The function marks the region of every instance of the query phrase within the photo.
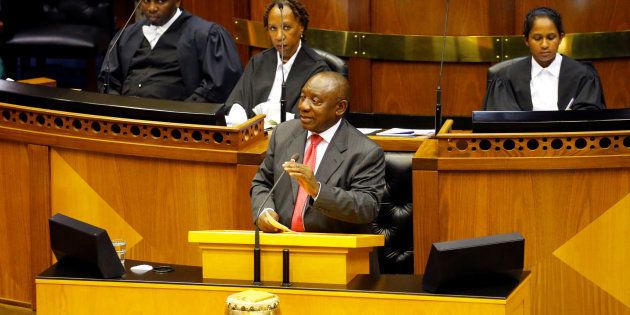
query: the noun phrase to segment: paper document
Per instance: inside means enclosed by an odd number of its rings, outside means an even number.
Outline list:
[[[422,136],[426,136],[434,134],[434,130],[432,129],[410,129],[396,128],[392,128],[383,131],[376,134],[378,136],[386,136],[407,137]]]
[[[294,233],[294,231],[290,230],[290,229],[274,219],[269,213],[268,211],[265,211],[264,214],[266,216],[267,220],[270,224],[276,228],[282,230],[280,231]]]
[[[381,130],[381,128],[357,128],[359,131],[365,135],[367,135],[373,133],[373,132]]]

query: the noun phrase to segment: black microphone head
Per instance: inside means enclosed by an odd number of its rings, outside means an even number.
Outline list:
[[[299,155],[298,153],[294,153],[291,157],[290,160],[297,161],[299,159]]]
[[[282,2],[278,2],[277,5],[279,9],[279,10],[283,10],[284,4]]]

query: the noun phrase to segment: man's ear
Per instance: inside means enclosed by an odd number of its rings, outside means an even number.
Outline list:
[[[344,115],[347,110],[348,106],[348,101],[345,99],[338,101],[337,105],[336,112],[335,110],[336,115],[340,117]]]

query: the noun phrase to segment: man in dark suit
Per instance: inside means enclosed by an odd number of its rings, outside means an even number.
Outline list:
[[[350,88],[347,80],[340,74],[333,72],[321,72],[309,79],[303,88],[298,102],[299,118],[279,125],[273,132],[266,155],[253,181],[251,191],[252,211],[254,219],[258,217],[258,224],[262,231],[273,232],[279,231],[270,224],[265,214],[258,216],[258,210],[274,183],[278,181],[278,186],[261,213],[268,212],[274,219],[296,231],[354,233],[369,233],[369,224],[376,218],[385,183],[384,177],[385,167],[383,150],[376,144],[342,118],[348,107]],[[299,154],[298,161],[288,161],[295,153]],[[289,176],[280,177],[284,170]],[[307,165],[313,163],[314,170]]]
[[[201,19],[179,8],[182,0],[141,0],[140,7],[145,18],[131,25],[121,34],[117,34],[110,45],[119,37],[118,41],[104,61],[98,77],[98,92],[138,97],[196,102],[224,103],[243,72],[236,46],[230,34],[221,25]]]

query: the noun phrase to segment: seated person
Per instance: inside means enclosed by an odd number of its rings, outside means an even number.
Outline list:
[[[180,9],[180,0],[142,0],[140,5],[145,18],[138,22],[130,25],[122,34],[117,34],[112,41],[111,46],[119,35],[120,39],[104,61],[98,77],[98,92],[131,96],[197,102],[224,103],[242,72],[242,66],[232,37],[222,26],[202,19]]]
[[[368,225],[376,219],[385,184],[385,165],[383,149],[342,118],[348,107],[350,91],[349,83],[343,75],[329,71],[316,74],[304,85],[298,102],[299,118],[278,125],[272,134],[266,155],[253,181],[250,192],[253,218],[263,232],[278,232],[276,228],[271,225],[264,212],[268,212],[276,220],[295,231],[350,233],[370,233]],[[275,182],[278,182],[276,189],[264,206],[263,214],[258,216],[262,203]],[[304,162],[288,161],[296,152]],[[285,170],[288,176],[281,176]]]
[[[268,49],[252,57],[249,62],[242,76],[226,102],[226,111],[230,113],[226,118],[228,125],[235,125],[243,122],[257,114],[267,114],[266,125],[274,125],[280,122],[280,104],[282,79],[283,73],[286,85],[287,120],[292,119],[297,110],[297,102],[300,91],[305,82],[314,74],[323,71],[329,70],[328,66],[316,52],[309,48],[303,40],[303,32],[307,30],[309,18],[308,13],[303,5],[297,0],[274,0],[267,7],[263,16],[263,23],[273,44],[273,48]],[[278,4],[283,3],[282,18]],[[282,30],[282,22],[284,22],[284,30]]]
[[[606,107],[602,102],[601,89],[599,79],[595,72],[584,65],[568,57],[558,53],[558,48],[564,36],[564,32],[560,15],[553,9],[543,7],[534,9],[527,14],[524,24],[524,40],[530,50],[531,58],[526,58],[500,70],[489,86],[484,101],[484,110],[499,111],[526,111],[582,109],[600,109]]]

